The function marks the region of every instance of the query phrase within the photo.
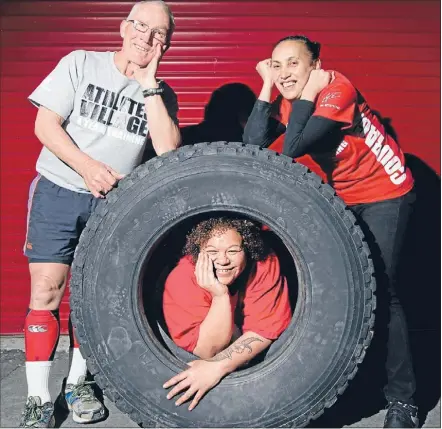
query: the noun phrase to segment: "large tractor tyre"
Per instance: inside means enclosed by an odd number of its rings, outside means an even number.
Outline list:
[[[354,376],[371,340],[375,305],[375,284],[373,266],[366,243],[353,215],[330,187],[303,166],[271,151],[239,143],[216,142],[184,147],[149,161],[120,182],[91,217],[80,240],[72,270],[71,298],[74,326],[90,371],[105,394],[137,423],[146,427],[302,427],[334,403]],[[293,259],[297,275],[297,297],[291,324],[273,345],[262,362],[229,375],[207,394],[192,412],[167,400],[163,383],[186,368],[186,359],[167,348],[149,314],[143,297],[154,284],[145,281],[151,270],[171,261],[153,261],[164,240],[172,240],[178,225],[209,212],[233,212],[265,224],[278,236]]]

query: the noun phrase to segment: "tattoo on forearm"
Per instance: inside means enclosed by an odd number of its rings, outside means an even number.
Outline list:
[[[242,354],[246,349],[250,355],[253,350],[250,344],[256,341],[263,342],[260,338],[255,337],[251,337],[246,339],[239,342],[235,343],[230,346],[225,350],[219,353],[210,359],[206,359],[206,361],[213,362],[229,359],[232,360],[233,353]]]

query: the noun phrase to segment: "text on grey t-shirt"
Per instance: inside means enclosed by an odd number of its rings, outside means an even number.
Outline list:
[[[63,128],[78,147],[92,158],[108,165],[121,174],[129,174],[140,162],[150,133],[144,108],[144,99],[140,85],[134,80],[128,78],[119,71],[115,65],[113,52],[98,52],[79,50],[65,56],[29,97],[30,101],[37,106],[43,106],[64,118]],[[37,161],[36,168],[39,173],[57,185],[78,192],[89,192],[82,177],[44,146]],[[168,85],[162,82],[164,89],[162,97],[171,118],[178,124],[177,116],[178,108],[176,95]]]

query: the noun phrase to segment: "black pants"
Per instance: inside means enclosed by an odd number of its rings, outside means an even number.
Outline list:
[[[413,397],[415,390],[415,379],[410,351],[407,326],[403,310],[398,297],[398,293],[400,285],[396,284],[396,272],[401,249],[412,206],[415,200],[415,195],[413,190],[404,196],[397,198],[374,203],[354,205],[350,207],[357,218],[370,246],[377,273],[377,287],[380,293],[386,291],[389,301],[389,319],[387,337],[387,352],[386,361],[387,383],[384,389],[384,393],[387,400],[398,400],[408,403],[413,403]]]

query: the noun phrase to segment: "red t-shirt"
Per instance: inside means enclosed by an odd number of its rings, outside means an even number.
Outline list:
[[[403,153],[392,136],[388,135],[377,116],[373,113],[362,96],[345,76],[335,71],[333,81],[318,95],[315,105],[314,116],[321,116],[341,123],[341,129],[344,135],[341,143],[334,153],[322,153],[301,157],[296,159],[318,174],[335,189],[338,194],[348,205],[373,202],[400,197],[410,191],[414,184],[410,170],[406,167]],[[282,123],[287,124],[291,110],[291,102],[284,99],[279,99],[279,119]],[[283,138],[282,135],[268,148],[282,152]]]
[[[270,255],[266,260],[257,262],[249,277],[245,288],[242,306],[242,313],[243,323],[241,329],[243,333],[251,331],[268,339],[276,339],[286,329],[290,322],[292,314],[288,294],[287,280],[281,275],[279,261],[275,255]],[[199,327],[206,317],[210,308],[212,299],[211,294],[198,285],[194,274],[195,266],[190,257],[185,255],[179,262],[166,279],[163,297],[163,311],[166,324],[171,337],[176,344],[191,353],[195,349],[199,336]],[[242,292],[238,292],[230,297],[233,317],[238,303],[238,295]]]

